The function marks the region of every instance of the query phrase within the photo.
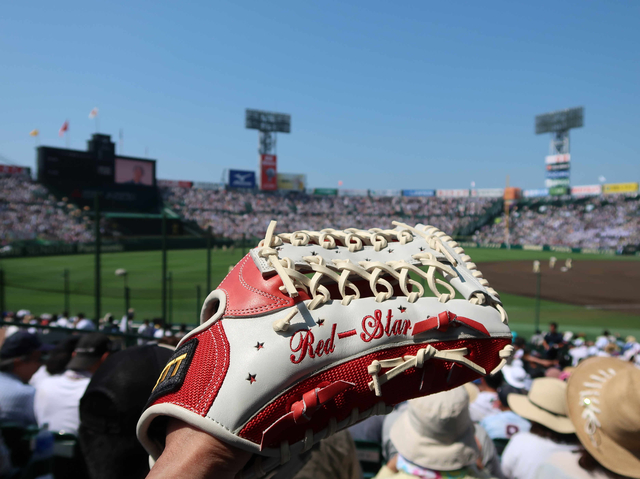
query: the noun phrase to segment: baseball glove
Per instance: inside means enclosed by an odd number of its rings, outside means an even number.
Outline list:
[[[161,455],[163,432],[154,420],[160,416],[176,417],[226,442],[257,455],[243,472],[243,477],[260,477],[339,430],[375,415],[389,413],[398,402],[450,389],[499,370],[513,351],[507,317],[498,296],[457,243],[436,228],[419,224],[414,227],[394,221],[395,229],[301,231],[275,235],[276,223],[271,221],[264,240],[244,257],[204,302],[200,326],[184,337],[159,379],[138,425],[138,437],[154,459]]]

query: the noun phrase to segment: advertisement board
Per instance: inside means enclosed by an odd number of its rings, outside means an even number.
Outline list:
[[[260,189],[267,191],[274,191],[278,189],[277,160],[276,155],[262,154],[260,157]]]
[[[277,187],[279,190],[292,191],[297,191],[302,192],[305,190],[306,180],[306,175],[302,174],[277,173]]]
[[[568,169],[563,171],[547,171],[546,174],[546,178],[551,179],[556,179],[569,178],[570,173]]]
[[[569,170],[570,168],[570,163],[559,163],[557,164],[552,164],[546,165],[546,170],[549,171],[562,171]]]
[[[412,197],[431,197],[435,196],[435,190],[431,189],[406,189],[401,191],[403,196]]]
[[[224,189],[224,185],[220,183],[204,182],[194,182],[192,187],[195,189],[219,190],[223,190]]]
[[[571,188],[571,195],[576,196],[589,196],[600,195],[602,191],[602,185],[584,185],[582,186],[576,186]]]
[[[569,179],[546,179],[545,182],[545,186],[548,188],[552,188],[560,186],[565,187],[569,187]]]
[[[521,198],[521,189],[516,187],[507,187],[504,191],[503,197],[505,201],[513,201]]]
[[[439,197],[468,197],[469,195],[469,190],[467,189],[451,189],[447,190],[436,190],[436,196]]]
[[[338,196],[367,196],[368,194],[368,190],[366,189],[339,189],[338,192]]]
[[[500,188],[486,188],[484,189],[477,189],[471,190],[471,196],[474,197],[499,198],[503,196],[504,190]]]
[[[256,184],[255,172],[247,170],[240,170],[231,169],[229,172],[229,187],[234,188],[247,188],[251,189],[255,188]]]
[[[156,184],[160,187],[174,187],[191,188],[193,183],[189,181],[171,180],[165,180],[159,179]]]
[[[398,189],[375,189],[373,190],[369,190],[369,192],[370,196],[375,197],[392,197],[401,196],[402,191]]]
[[[564,195],[568,193],[568,188],[563,186],[557,186],[555,187],[549,188],[549,194],[552,196],[559,196]]]
[[[570,161],[570,154],[560,154],[556,155],[552,155],[546,156],[545,160],[545,164],[549,165],[550,164],[569,163]]]
[[[22,174],[26,175],[30,173],[30,168],[26,167],[20,167],[16,166],[4,165],[0,164],[0,174],[4,174],[17,175]]]
[[[134,160],[119,158],[115,158],[115,176],[114,180],[116,184],[121,184],[147,186],[154,186],[154,168],[155,162],[139,160]]]
[[[549,195],[549,191],[546,187],[542,189],[528,189],[523,191],[523,196],[527,198],[548,196]]]
[[[313,195],[333,196],[337,196],[338,194],[338,189],[330,188],[317,188],[313,189]]]
[[[603,185],[603,193],[606,194],[629,193],[633,193],[638,191],[639,186],[637,182],[635,183],[627,183],[607,184]]]

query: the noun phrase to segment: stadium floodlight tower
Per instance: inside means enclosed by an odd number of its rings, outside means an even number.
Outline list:
[[[570,151],[569,130],[573,128],[578,128],[583,126],[584,120],[584,107],[577,107],[543,114],[535,117],[535,134],[551,133],[552,135],[549,150],[549,155],[546,159],[546,186],[549,188],[558,188],[563,189],[569,187]]]
[[[277,182],[276,132],[290,133],[291,129],[291,116],[287,114],[248,109],[246,109],[245,122],[246,129],[254,129],[259,131],[259,138],[258,147],[260,170],[260,188],[263,190],[277,190]]]

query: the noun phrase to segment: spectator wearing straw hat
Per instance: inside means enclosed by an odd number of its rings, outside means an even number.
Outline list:
[[[469,396],[465,389],[462,387],[409,401],[408,406],[393,424],[390,435],[398,453],[388,464],[381,469],[376,478],[392,478],[397,479],[417,477],[424,478],[455,477],[459,479],[492,477],[486,472],[478,469],[480,451],[475,436],[474,426],[469,414]]]
[[[583,361],[573,372],[567,384],[567,396],[569,417],[573,424],[582,447],[578,454],[564,451],[551,455],[537,470],[536,479],[545,479],[550,477],[563,479],[574,478],[578,479],[589,478],[640,478],[640,370],[629,363],[616,358],[595,357]]]
[[[512,411],[531,422],[531,428],[529,432],[521,432],[516,434],[511,438],[502,455],[502,463],[503,471],[509,479],[533,479],[538,466],[555,452],[577,450],[577,440],[574,433],[575,429],[568,415],[566,392],[567,386],[565,382],[555,378],[539,378],[534,380],[528,394],[508,394],[507,399],[508,405]]]

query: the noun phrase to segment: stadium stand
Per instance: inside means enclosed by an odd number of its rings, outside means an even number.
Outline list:
[[[69,243],[92,241],[91,220],[81,210],[65,201],[58,200],[43,186],[32,181],[27,175],[11,175],[9,176],[0,176],[0,242],[3,246],[11,242],[21,240],[50,240],[63,241]]]
[[[163,189],[162,193],[166,204],[186,220],[195,221],[204,229],[211,227],[214,234],[237,240],[242,238],[243,234],[249,237],[263,237],[270,219],[276,215],[283,229],[289,231],[322,229],[329,223],[339,230],[351,227],[368,229],[380,224],[380,217],[400,218],[410,223],[428,223],[454,234],[484,213],[497,200],[489,198],[388,197],[320,196],[302,194],[283,196],[249,192],[201,190],[173,187]]]
[[[319,230],[329,224],[340,230],[351,227],[368,229],[380,224],[380,218],[400,219],[408,223],[430,224],[459,237],[468,237],[480,244],[504,242],[504,216],[501,199],[476,197],[450,198],[428,197],[319,196],[300,193],[284,195],[237,190],[212,190],[172,186],[159,188],[164,205],[180,217],[182,221],[204,229],[211,227],[214,236],[235,240],[263,237],[269,220],[276,216],[284,231]],[[516,245],[549,245],[624,251],[626,247],[640,245],[640,203],[638,195],[602,195],[588,198],[549,198],[523,199],[509,212],[510,230],[510,243]],[[92,220],[84,211],[64,198],[57,198],[44,186],[23,175],[0,176],[0,244],[4,246],[15,241],[59,241],[67,243],[85,243],[94,241]],[[118,228],[104,219],[103,231],[107,237],[119,237]]]
[[[511,244],[552,245],[599,249],[613,249],[620,252],[628,245],[638,245],[640,241],[640,201],[637,195],[607,195],[584,199],[574,199],[562,202],[549,202],[549,200],[539,200],[521,204],[509,213]],[[492,224],[486,225],[473,235],[473,240],[482,244],[504,242],[504,213]]]

